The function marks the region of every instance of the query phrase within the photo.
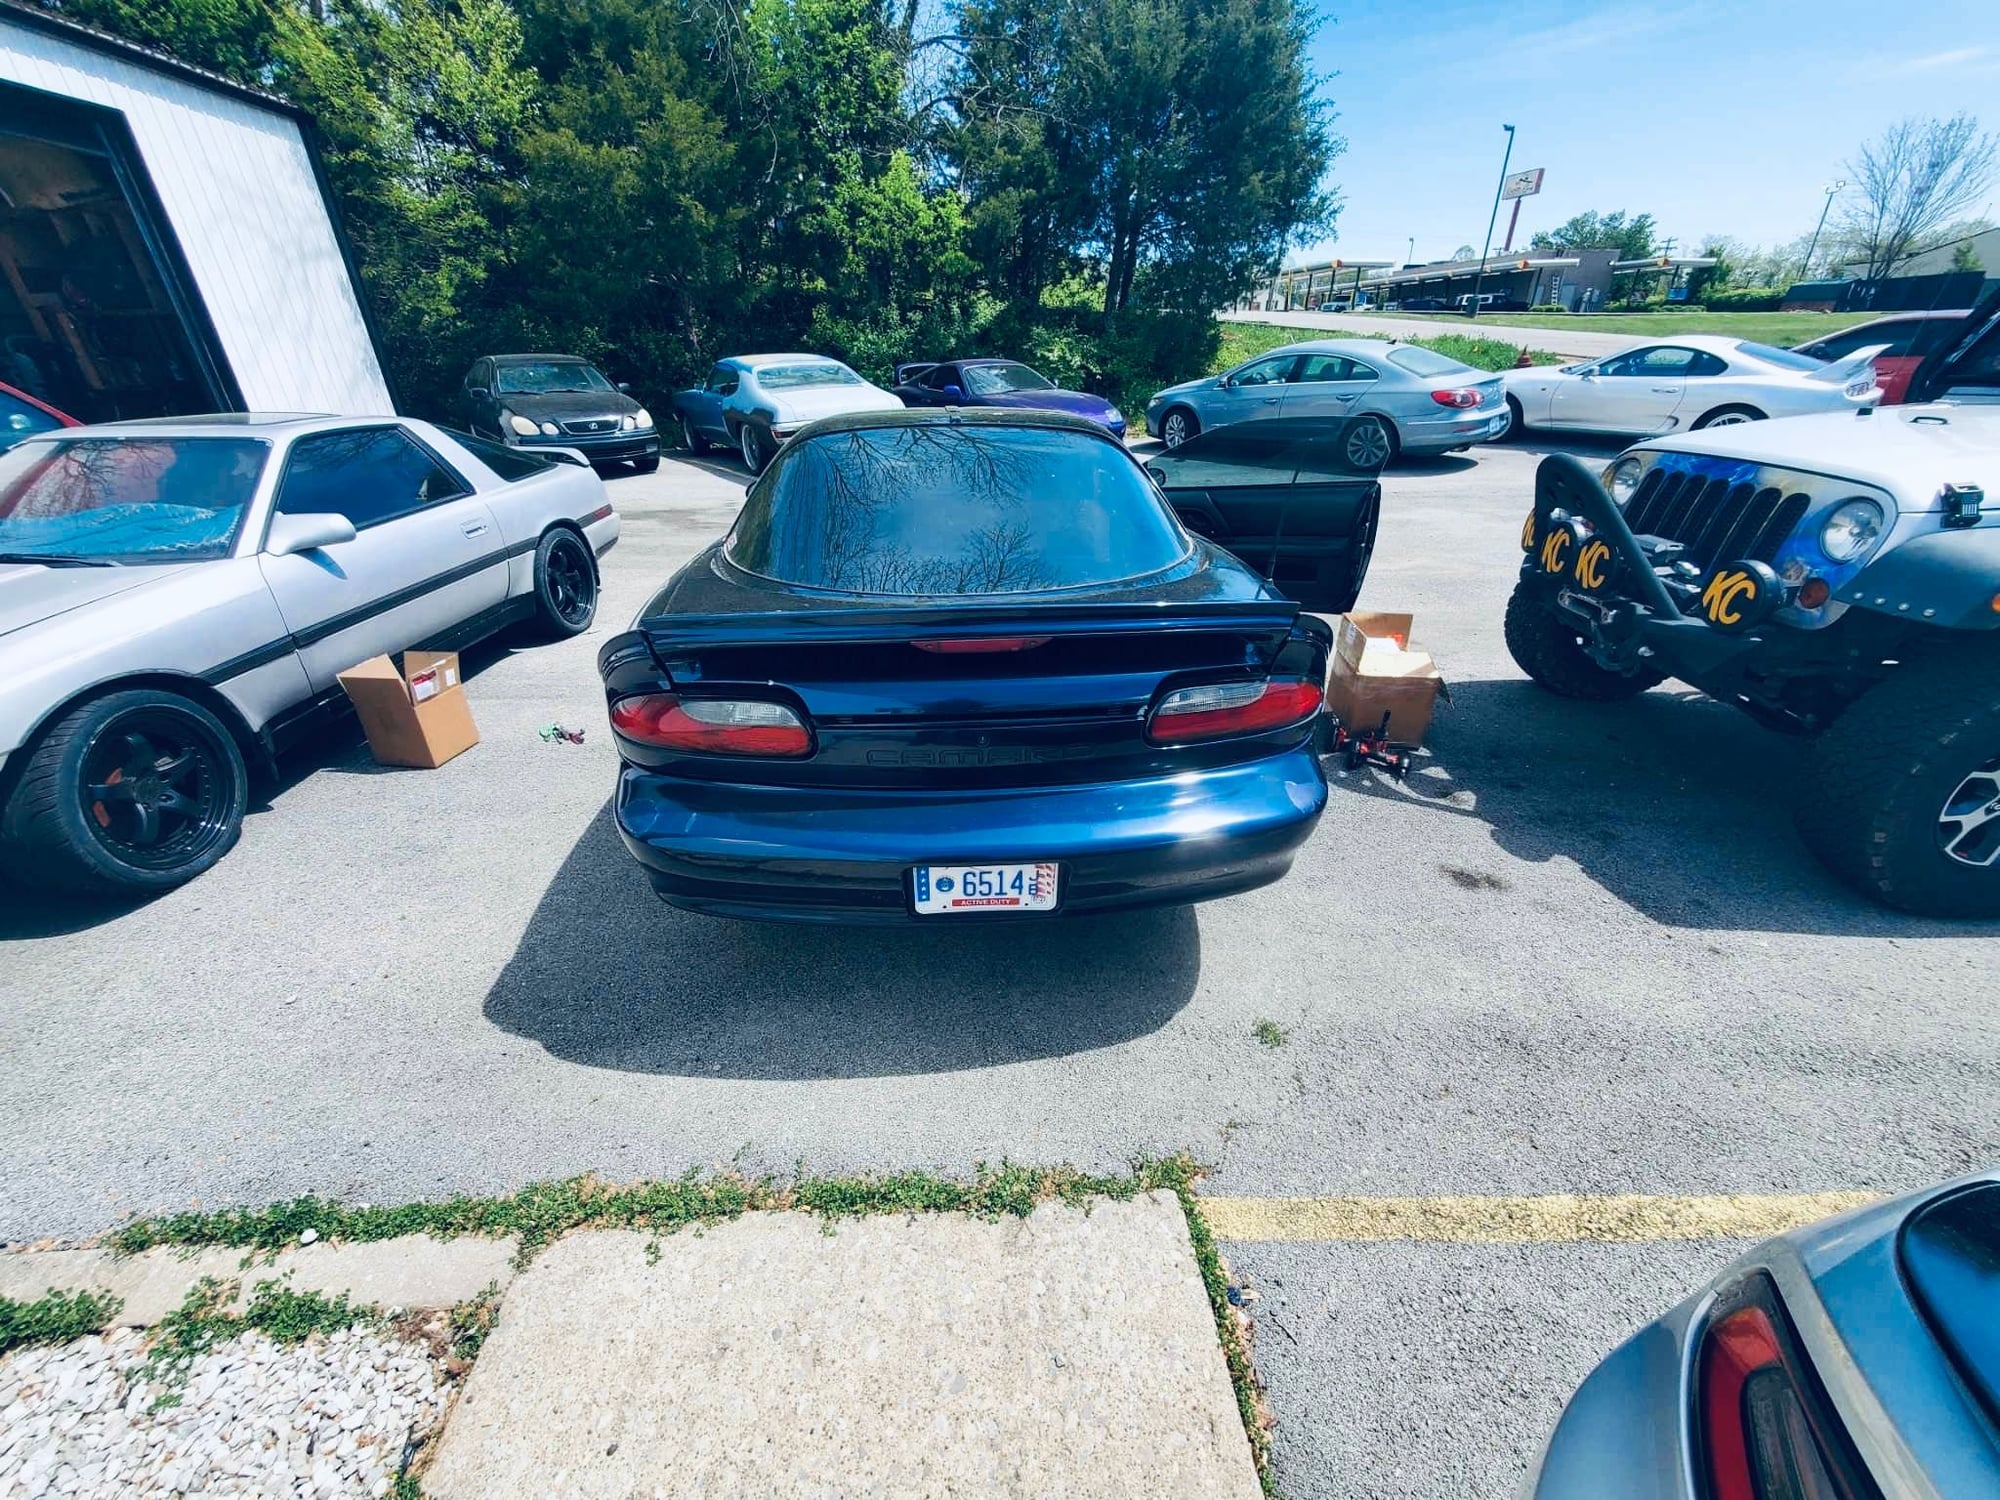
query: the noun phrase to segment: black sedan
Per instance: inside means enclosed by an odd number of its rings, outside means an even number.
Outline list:
[[[658,469],[661,440],[652,415],[632,397],[629,384],[614,384],[590,362],[575,356],[555,354],[504,354],[477,359],[463,378],[458,405],[469,432],[519,447],[566,447],[582,452],[595,467],[627,462],[643,473]]]
[[[730,534],[684,566],[598,656],[621,764],[614,804],[618,830],[664,900],[717,915],[851,922],[1044,917],[1209,899],[1278,880],[1318,821],[1327,791],[1314,748],[1331,632],[1251,565],[1292,555],[1280,544],[1242,560],[1182,526],[1176,505],[1204,505],[1220,525],[1229,512],[1261,542],[1282,536],[1285,482],[1297,481],[1300,531],[1329,531],[1310,514],[1336,506],[1371,525],[1378,494],[1373,478],[1267,465],[1240,504],[1215,505],[1205,487],[1172,494],[1097,423],[1053,414],[903,411],[828,418],[800,430],[752,487]],[[1358,580],[1353,565],[1333,571],[1342,598]]]

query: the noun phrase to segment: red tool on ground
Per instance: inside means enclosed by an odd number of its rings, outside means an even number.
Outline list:
[[[1408,775],[1410,757],[1408,752],[1394,747],[1389,738],[1390,714],[1385,712],[1379,724],[1373,730],[1357,730],[1344,723],[1335,722],[1327,753],[1343,756],[1347,770],[1358,770],[1364,763],[1383,769],[1400,782]]]

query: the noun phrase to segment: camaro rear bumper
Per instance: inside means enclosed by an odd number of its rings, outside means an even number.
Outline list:
[[[1247,890],[1281,878],[1323,811],[1327,786],[1308,745],[1254,762],[1177,777],[1086,786],[907,790],[772,787],[688,780],[626,766],[614,802],[619,832],[663,899],[687,909],[735,917],[851,923],[992,920],[990,916],[921,918],[913,913],[909,873],[914,865],[1054,861],[1060,865],[1057,915],[1189,903]]]

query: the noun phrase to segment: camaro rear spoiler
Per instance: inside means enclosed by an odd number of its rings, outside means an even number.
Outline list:
[[[984,633],[1068,636],[1124,633],[1139,630],[1176,633],[1230,631],[1256,635],[1289,633],[1300,613],[1299,605],[1285,599],[1236,601],[1079,603],[1065,606],[1043,602],[1031,603],[769,611],[704,615],[663,615],[640,621],[637,626],[654,646],[677,652],[721,645],[764,645],[787,641],[808,644],[872,643],[960,638]]]

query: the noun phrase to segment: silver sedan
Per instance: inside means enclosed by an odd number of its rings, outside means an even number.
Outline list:
[[[410,420],[240,415],[178,418],[59,429],[0,453],[0,862],[43,884],[124,896],[167,890],[205,871],[237,841],[252,775],[321,714],[345,708],[338,674],[375,656],[425,645],[450,652],[512,622],[532,620],[549,636],[573,636],[591,627],[597,604],[597,557],[617,539],[620,519],[585,457],[571,449],[529,453]]]
[[[1710,335],[1689,335],[1639,346],[1607,358],[1563,366],[1539,366],[1503,372],[1507,404],[1514,429],[1578,430],[1642,437],[1785,416],[1855,409],[1881,400],[1872,362],[1884,345],[1870,346],[1834,363],[1746,340]]]
[[[1285,346],[1217,376],[1174,385],[1154,395],[1146,410],[1146,430],[1172,449],[1202,431],[1246,420],[1360,418],[1348,424],[1344,457],[1356,470],[1375,471],[1399,454],[1430,455],[1463,449],[1503,433],[1509,425],[1501,379],[1423,347],[1380,340],[1319,340]]]

